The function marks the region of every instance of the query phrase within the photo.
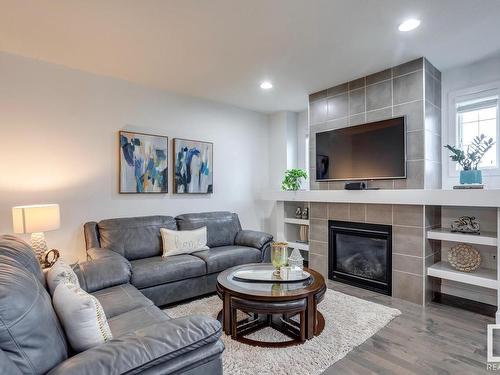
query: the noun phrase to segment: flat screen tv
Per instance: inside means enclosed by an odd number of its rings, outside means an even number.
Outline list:
[[[320,181],[331,180],[345,180],[399,179],[406,178],[406,150],[405,117],[398,117],[381,121],[373,122],[360,125],[316,133],[316,180]]]

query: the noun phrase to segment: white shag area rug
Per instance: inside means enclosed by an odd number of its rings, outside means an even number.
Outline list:
[[[394,318],[402,313],[399,310],[380,305],[328,289],[324,299],[318,307],[325,319],[325,327],[322,333],[301,345],[283,348],[264,348],[251,346],[234,341],[223,333],[222,338],[226,348],[223,357],[224,375],[273,375],[282,374],[313,375],[320,374],[334,363],[341,359],[354,348],[362,343],[386,325]],[[215,318],[222,307],[222,301],[216,296],[212,296],[170,308],[164,310],[172,317],[179,317],[194,314],[204,314]],[[271,328],[265,328],[247,337],[264,341],[284,341],[290,339]]]

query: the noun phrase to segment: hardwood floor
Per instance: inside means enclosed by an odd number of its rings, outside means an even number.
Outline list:
[[[495,319],[481,315],[444,305],[433,303],[424,308],[420,306],[401,300],[336,282],[329,281],[329,288],[367,300],[399,309],[403,313],[376,334],[325,371],[322,375],[355,374],[443,374],[493,374],[497,371],[486,370],[486,336],[487,324],[493,324]]]

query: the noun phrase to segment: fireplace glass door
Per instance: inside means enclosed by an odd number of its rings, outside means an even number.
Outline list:
[[[385,225],[329,221],[329,257],[330,261],[329,270],[329,275],[331,279],[378,291],[390,295],[391,281],[391,257],[392,227]]]

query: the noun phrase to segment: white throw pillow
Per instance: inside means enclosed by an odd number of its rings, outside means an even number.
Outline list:
[[[56,288],[54,293],[53,300],[54,308],[64,328],[66,335],[71,346],[76,352],[84,351],[90,348],[106,342],[112,339],[112,335],[103,309],[97,298],[91,295],[76,285],[60,283]]]
[[[46,278],[50,293],[53,297],[55,290],[59,283],[67,283],[76,285],[79,287],[80,285],[76,274],[70,266],[61,260],[57,260],[55,264],[47,271]]]
[[[163,257],[182,254],[189,254],[198,251],[210,249],[207,246],[207,226],[201,228],[190,230],[180,231],[163,228],[160,229],[163,243]]]

